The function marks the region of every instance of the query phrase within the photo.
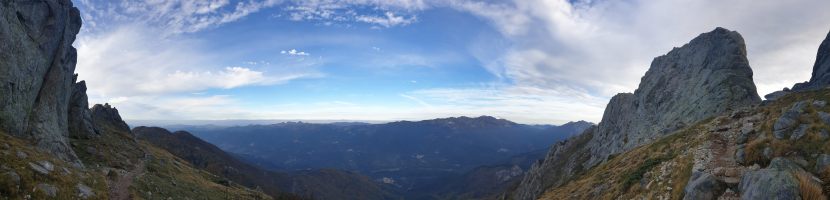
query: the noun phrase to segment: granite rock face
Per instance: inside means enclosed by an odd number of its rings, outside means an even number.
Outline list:
[[[73,86],[72,93],[70,100],[69,115],[69,135],[73,138],[84,139],[96,137],[100,134],[96,126],[94,125],[88,103],[88,98],[86,92],[87,89],[84,81],[75,83]]]
[[[655,58],[635,92],[619,94],[613,97],[607,106],[601,122],[595,127],[583,133],[579,138],[591,138],[581,145],[566,148],[567,143],[554,145],[545,160],[536,167],[531,169],[517,189],[511,193],[512,199],[537,199],[546,188],[559,186],[573,178],[577,171],[588,169],[607,160],[609,156],[620,153],[653,141],[701,120],[731,111],[741,107],[756,105],[761,102],[752,79],[753,73],[748,63],[744,41],[739,33],[718,27],[713,31],[702,34],[682,47],[674,49],[665,55]]]
[[[122,120],[119,114],[117,109],[108,104],[100,105],[102,104],[95,104],[91,109],[91,115],[94,122],[98,127],[103,128],[109,128],[117,130],[124,132],[130,132],[130,129],[126,122]]]
[[[796,84],[792,90],[796,91],[800,91],[820,89],[825,88],[830,85],[830,32],[824,40],[819,47],[814,65],[811,79],[808,82]]]
[[[81,26],[81,20],[79,13],[70,0],[8,0],[0,3],[0,35],[0,95],[0,122],[0,128],[12,135],[33,141],[39,148],[49,151],[60,158],[70,161],[77,161],[77,157],[69,146],[67,139],[69,101],[73,84],[73,74],[77,57],[76,49],[71,46]]]

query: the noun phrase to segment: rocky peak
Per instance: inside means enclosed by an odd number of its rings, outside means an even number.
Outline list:
[[[118,112],[118,110],[107,103],[103,104],[104,105],[98,104],[94,105],[91,110],[93,119],[96,125],[108,127],[123,131],[124,132],[130,132],[129,126],[123,121]]]
[[[739,33],[722,28],[700,35],[687,44],[679,48],[675,48],[667,54],[654,59],[634,94],[626,93],[615,96],[609,103],[597,130],[596,147],[593,153],[597,157],[593,162],[603,161],[605,156],[624,151],[648,142],[703,119],[742,107],[757,104],[761,101],[753,81],[753,73],[748,63],[744,41]]]
[[[816,56],[816,60],[814,64],[813,69],[812,76],[809,82],[802,83],[796,84],[793,88],[793,90],[798,91],[818,89],[824,88],[830,85],[830,34],[829,32],[824,41],[820,45]]]
[[[81,26],[81,20],[79,13],[70,0],[42,0],[38,1],[18,0],[7,0],[0,3],[0,50],[0,92],[0,124],[0,128],[12,135],[32,141],[38,147],[52,153],[62,159],[79,163],[77,157],[70,147],[67,139],[68,125],[69,101],[72,92],[75,64],[77,57],[76,49],[71,46]]]
[[[603,162],[611,155],[629,150],[660,138],[703,119],[743,107],[757,104],[761,102],[752,79],[753,74],[746,57],[745,42],[739,33],[722,28],[717,29],[700,35],[687,44],[672,50],[667,54],[654,59],[636,91],[632,93],[621,93],[612,98],[606,108],[601,122],[594,128],[589,129],[573,140],[578,142],[565,142],[556,144],[552,147],[545,160],[535,165],[512,195],[514,199],[536,199],[547,187],[556,187],[568,181],[581,171]]]

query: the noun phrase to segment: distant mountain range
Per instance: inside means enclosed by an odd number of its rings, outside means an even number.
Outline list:
[[[175,126],[184,129],[224,150],[232,153],[244,160],[272,170],[300,170],[330,168],[355,171],[397,188],[405,193],[414,192],[423,186],[449,177],[458,176],[480,166],[494,164],[520,154],[547,148],[553,143],[578,133],[593,124],[583,121],[567,123],[561,126],[545,125],[524,125],[505,120],[487,116],[475,117],[458,117],[419,121],[404,121],[381,124],[349,123],[316,124],[296,122],[287,122],[269,125],[255,125],[228,127],[224,128],[210,125],[202,126]],[[533,159],[541,159],[543,155]]]

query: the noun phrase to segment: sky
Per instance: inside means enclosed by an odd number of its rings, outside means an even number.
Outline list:
[[[599,122],[607,102],[615,93],[634,92],[652,59],[686,43],[699,34],[721,27],[737,31],[744,36],[755,82],[760,96],[809,79],[818,46],[830,30],[830,0],[669,0],[659,1],[637,0],[232,0],[74,0],[83,18],[83,26],[74,45],[78,50],[77,74],[87,83],[90,104],[110,102],[128,120],[197,120],[258,119],[388,121],[488,115],[528,124],[558,124],[579,120]]]

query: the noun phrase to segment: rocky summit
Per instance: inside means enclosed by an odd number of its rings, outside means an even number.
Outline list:
[[[571,140],[554,145],[551,149],[546,159],[536,164],[528,173],[522,182],[511,195],[513,199],[537,199],[545,188],[553,187],[563,184],[577,174],[607,160],[609,156],[617,154],[656,140],[703,119],[731,111],[741,107],[751,106],[761,102],[752,79],[753,73],[748,63],[744,40],[739,33],[722,28],[718,28],[713,31],[702,34],[680,48],[676,48],[665,55],[655,58],[635,92],[618,94],[611,99],[599,124]]]

